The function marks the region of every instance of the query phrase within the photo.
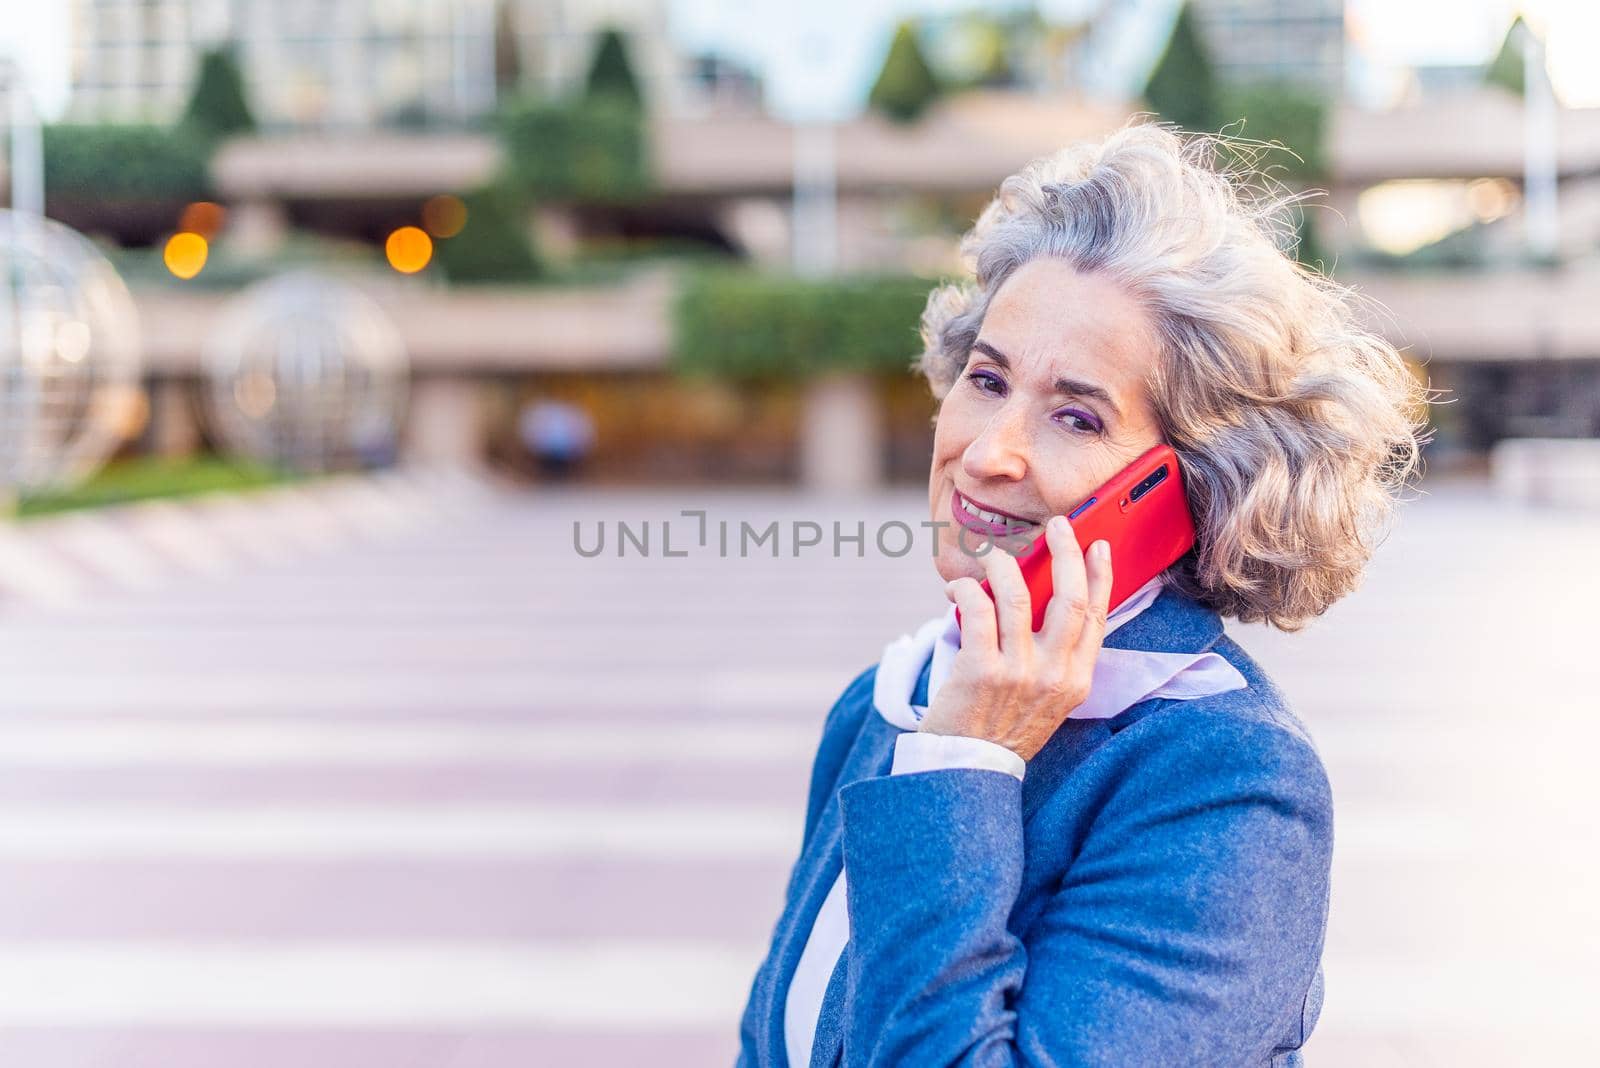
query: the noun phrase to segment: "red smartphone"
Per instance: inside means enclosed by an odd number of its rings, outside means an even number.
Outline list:
[[[1114,611],[1131,594],[1182,557],[1194,544],[1195,534],[1177,455],[1166,443],[1150,449],[1097,489],[1067,516],[1079,546],[1084,551],[1098,539],[1109,542],[1114,576],[1107,612]],[[1040,631],[1053,586],[1051,555],[1043,532],[1016,558],[1033,602],[1033,631]],[[985,594],[994,597],[987,578],[981,583]]]

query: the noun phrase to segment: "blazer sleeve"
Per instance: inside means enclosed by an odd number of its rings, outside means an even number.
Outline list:
[[[1295,1026],[1321,954],[1331,857],[1331,799],[1324,770],[1309,742],[1284,727],[1194,708],[1181,715],[1151,716],[1127,728],[1139,750],[1110,785],[1080,852],[1021,942],[1007,927],[1024,871],[1020,781],[990,770],[954,769],[860,780],[840,790],[851,938],[846,951],[852,997],[844,1024],[844,1065],[1238,1065],[1268,1061],[1277,1038]]]
[[[809,785],[806,816],[799,851],[803,853],[813,834],[821,814],[836,785],[850,750],[859,734],[864,716],[873,709],[871,700],[876,677],[876,664],[856,676],[833,705],[825,719],[817,752],[813,760]],[[794,867],[798,868],[799,858],[798,853]]]
[[[812,761],[806,815],[799,848],[786,883],[784,906],[786,912],[795,890],[794,884],[800,868],[800,858],[813,835],[822,811],[837,782],[866,710],[870,710],[876,669],[875,664],[859,673],[844,690],[825,717],[817,752]],[[740,1049],[735,1068],[748,1068],[759,1063],[758,1050],[759,1027],[757,994],[773,964],[769,945],[769,953],[757,970],[740,1022]],[[774,925],[774,938],[784,917],[780,915]]]

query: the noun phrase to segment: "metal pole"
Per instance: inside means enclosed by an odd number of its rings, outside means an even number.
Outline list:
[[[484,0],[456,0],[452,5],[453,89],[457,118],[470,118],[488,111],[494,98],[494,38],[495,4]],[[473,36],[483,37],[486,31],[487,46],[474,47]],[[482,64],[487,54],[488,68],[474,69],[474,64]]]
[[[796,274],[808,277],[827,276],[835,271],[837,256],[837,202],[834,125],[830,120],[821,119],[814,121],[799,121],[794,124],[793,255]]]
[[[466,116],[469,110],[469,95],[467,69],[468,52],[466,44],[466,36],[468,32],[466,0],[456,0],[450,5],[452,57],[451,62],[453,76],[452,83],[455,117],[460,118]]]
[[[1525,155],[1524,208],[1529,252],[1542,259],[1554,258],[1559,252],[1557,105],[1546,73],[1544,43],[1524,24],[1521,44],[1524,62],[1524,151]]]
[[[480,59],[482,70],[481,114],[488,115],[494,112],[498,103],[497,60],[496,44],[498,25],[498,3],[494,0],[487,0],[479,5],[482,12],[482,41]],[[512,47],[517,47],[513,40]]]
[[[14,510],[17,488],[33,477],[39,427],[39,376],[26,366],[29,356],[21,321],[21,302],[10,270],[0,284],[0,358],[0,363],[16,362],[16,367],[3,367],[5,381],[0,381],[0,413],[3,417],[6,455],[0,455],[0,516]],[[34,247],[44,210],[42,160],[39,125],[24,84],[20,63],[0,61],[0,78],[9,96],[11,247],[3,254],[14,263],[27,257]]]
[[[6,68],[8,94],[10,98],[11,184],[10,205],[13,211],[35,218],[44,216],[44,184],[42,154],[42,138],[38,116],[28,95],[20,64],[11,61]]]

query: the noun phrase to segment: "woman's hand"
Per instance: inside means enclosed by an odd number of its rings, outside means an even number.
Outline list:
[[[1089,694],[1093,669],[1104,637],[1112,579],[1108,543],[1097,540],[1084,555],[1065,517],[1055,516],[1046,525],[1046,539],[1052,558],[1053,590],[1040,632],[1033,633],[1031,599],[1015,557],[997,546],[981,557],[994,598],[992,603],[975,578],[961,577],[947,584],[946,592],[961,612],[961,646],[918,731],[981,738],[1006,746],[1025,760],[1031,759]]]

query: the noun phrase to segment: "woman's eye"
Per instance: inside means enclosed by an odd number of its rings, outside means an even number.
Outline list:
[[[1100,429],[1098,421],[1088,414],[1072,409],[1068,409],[1059,413],[1059,417],[1073,430],[1086,433],[1098,433]]]
[[[993,396],[1003,393],[1003,384],[993,375],[980,371],[970,372],[966,377],[978,391]]]
[[[1065,409],[1056,416],[1070,430],[1076,433],[1098,433],[1102,430],[1099,421],[1092,415],[1077,409]],[[1005,392],[1005,384],[997,376],[982,370],[968,373],[965,377],[977,391],[988,396],[1002,396]]]

